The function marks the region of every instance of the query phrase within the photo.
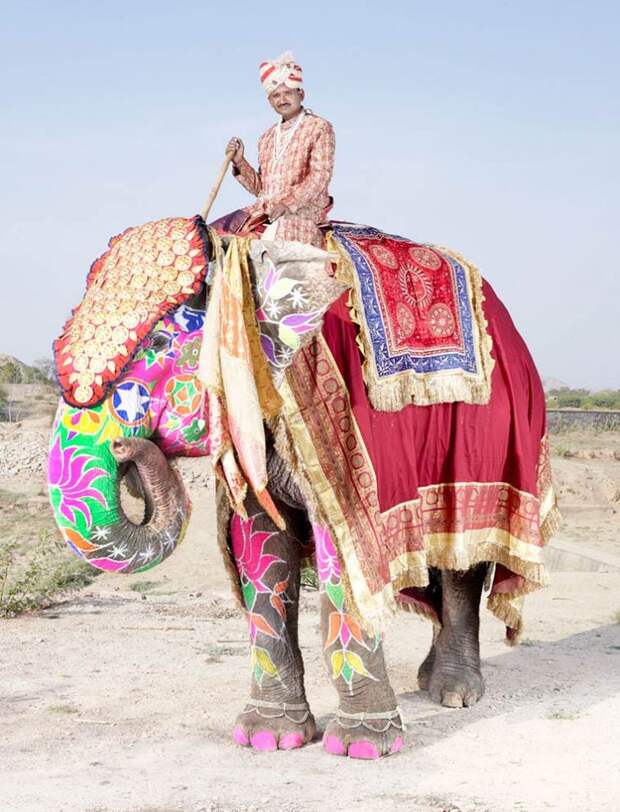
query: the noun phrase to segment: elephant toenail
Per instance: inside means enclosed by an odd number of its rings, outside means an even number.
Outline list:
[[[355,742],[350,745],[348,751],[348,755],[350,758],[363,759],[368,759],[368,760],[380,758],[380,754],[375,745],[367,741],[361,741],[359,742]]]
[[[445,692],[442,696],[442,706],[454,708],[459,708],[463,707],[463,700],[460,694],[456,692],[452,691],[453,692]]]
[[[238,726],[233,729],[232,735],[233,741],[237,744],[241,746],[247,746],[250,744],[250,740],[241,726]]]
[[[323,746],[325,751],[334,755],[344,756],[346,754],[346,750],[342,741],[337,737],[333,735],[326,735],[323,740]]]
[[[399,752],[402,748],[404,744],[404,740],[402,736],[398,736],[395,740],[390,749],[390,754],[395,754]]]
[[[252,736],[251,741],[252,747],[258,750],[265,751],[274,751],[278,749],[277,743],[274,734],[268,731],[259,731]]]
[[[285,750],[295,749],[304,746],[304,740],[302,734],[297,732],[296,732],[285,735],[281,738],[278,745],[279,749]]]

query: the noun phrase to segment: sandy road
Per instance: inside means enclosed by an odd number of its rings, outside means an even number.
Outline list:
[[[620,608],[620,572],[557,573],[550,588],[528,598],[526,644],[512,651],[503,644],[503,627],[485,611],[481,639],[488,693],[474,709],[452,710],[436,707],[416,688],[415,671],[427,648],[431,630],[423,621],[402,614],[389,627],[386,645],[393,683],[409,725],[406,752],[378,763],[355,763],[325,755],[319,741],[301,751],[261,754],[234,747],[228,733],[250,683],[244,619],[234,611],[214,539],[214,526],[207,499],[198,500],[187,542],[160,569],[134,577],[103,576],[79,595],[43,613],[3,623],[0,629],[0,809],[63,812],[104,810],[166,812],[202,810],[317,810],[331,807],[364,810],[525,810],[617,810],[620,806],[620,626],[613,617]],[[318,633],[317,594],[305,593],[301,629],[309,699],[320,726],[325,726],[336,697],[324,672]],[[143,596],[129,587],[139,581],[157,582]]]

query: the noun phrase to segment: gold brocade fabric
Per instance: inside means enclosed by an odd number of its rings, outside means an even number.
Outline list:
[[[119,377],[140,342],[160,318],[198,292],[205,278],[208,261],[208,243],[207,230],[201,217],[169,218],[130,228],[110,240],[108,250],[93,263],[87,279],[87,289],[81,302],[66,323],[54,346],[57,375],[65,400],[72,406],[94,406],[105,397],[107,387]]]
[[[264,420],[276,416],[281,406],[281,400],[272,382],[265,355],[261,349],[248,265],[249,238],[231,237],[224,256],[218,255],[206,317],[204,339],[201,350],[198,375],[204,385],[208,400],[209,436],[212,462],[217,475],[225,483],[231,504],[240,515],[245,516],[244,501],[249,484],[260,503],[278,527],[283,528],[284,523],[267,490],[266,445]]]

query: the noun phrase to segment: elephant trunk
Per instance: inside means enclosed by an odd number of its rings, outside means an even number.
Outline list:
[[[190,504],[183,484],[178,472],[173,469],[160,449],[151,440],[134,437],[120,437],[111,441],[110,450],[121,471],[127,470],[128,489],[132,495],[143,498],[145,505],[145,511],[142,523],[138,525],[128,519],[121,506],[118,537],[128,542],[135,539],[134,546],[142,549],[153,543],[163,534],[164,544],[171,534],[176,537],[189,516]]]
[[[128,436],[111,439],[109,443],[89,444],[88,449],[73,445],[73,436],[57,435],[50,451],[49,464],[50,494],[57,522],[66,540],[74,552],[98,569],[127,573],[144,571],[154,566],[170,555],[183,538],[191,510],[191,504],[179,474],[171,467],[161,450],[148,439]],[[126,475],[130,492],[143,497],[145,506],[144,515],[140,524],[133,521],[125,514],[120,497],[120,484]]]

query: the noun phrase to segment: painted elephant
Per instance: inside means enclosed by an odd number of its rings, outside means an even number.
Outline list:
[[[339,697],[338,710],[322,736],[326,752],[369,760],[398,752],[404,744],[404,724],[384,664],[381,627],[367,621],[372,609],[390,591],[401,605],[434,620],[433,643],[418,672],[418,683],[434,700],[450,707],[471,706],[484,694],[478,639],[480,601],[486,577],[490,589],[489,606],[505,623],[513,640],[519,632],[521,596],[545,582],[540,551],[554,524],[544,434],[544,399],[536,368],[506,311],[485,282],[485,315],[494,348],[493,393],[488,407],[456,403],[406,407],[398,412],[380,412],[369,405],[358,348],[356,324],[344,295],[326,313],[320,336],[296,354],[297,361],[281,388],[287,419],[269,423],[267,463],[270,493],[286,526],[279,530],[250,492],[241,511],[231,512],[223,485],[218,485],[218,529],[220,544],[250,626],[251,694],[232,730],[235,743],[261,750],[295,749],[313,740],[317,728],[305,695],[303,665],[297,634],[301,566],[311,557],[319,574],[323,647],[328,670]],[[204,455],[210,453],[209,426],[205,424],[202,391],[196,377],[204,313],[197,300],[190,300],[158,321],[99,406],[80,408],[61,402],[54,426],[49,463],[50,496],[58,524],[72,550],[101,569],[129,572],[147,570],[170,554],[182,537],[191,509],[181,481],[165,459],[172,455]],[[139,525],[125,517],[118,496],[122,476],[145,498],[145,516]],[[374,533],[364,561],[349,541]],[[415,462],[415,499],[394,499],[400,487],[409,487]],[[367,597],[368,615],[360,608],[361,585],[379,584]],[[518,469],[524,457],[541,460],[525,473]],[[283,285],[281,295],[304,300],[292,285]],[[476,476],[491,461],[496,476]],[[392,552],[387,566],[377,551],[383,546]],[[345,493],[342,483],[354,474],[355,488]],[[257,313],[269,310],[257,301]],[[434,261],[432,250],[420,255]]]

